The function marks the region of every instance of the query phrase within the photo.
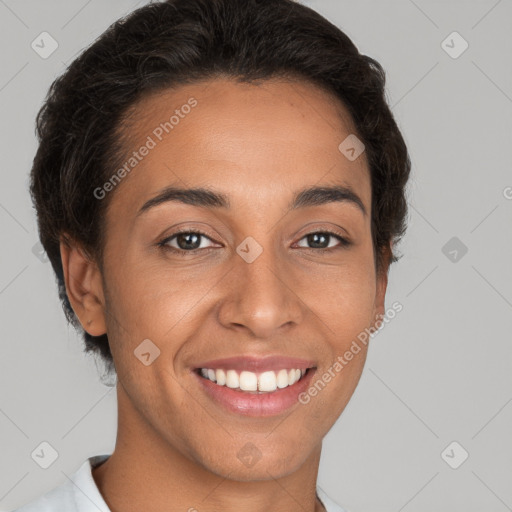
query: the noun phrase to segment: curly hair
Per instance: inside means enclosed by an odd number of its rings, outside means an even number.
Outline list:
[[[411,165],[406,145],[387,103],[385,95],[385,73],[378,61],[360,53],[346,34],[315,11],[292,0],[169,0],[159,3],[149,3],[115,22],[75,59],[62,75],[52,83],[36,120],[36,132],[39,144],[31,169],[30,192],[36,211],[40,239],[55,272],[59,295],[67,319],[81,333],[85,343],[85,351],[98,354],[111,370],[113,362],[107,335],[92,336],[83,329],[67,298],[59,244],[72,238],[101,266],[103,256],[104,220],[108,199],[98,200],[93,191],[108,179],[109,171],[120,164],[123,147],[123,125],[137,101],[149,94],[168,88],[223,76],[240,82],[285,77],[294,77],[314,84],[332,93],[350,112],[359,138],[363,141],[371,177],[371,232],[376,270],[387,272],[390,263],[399,261],[393,246],[405,235],[407,210],[405,191]]]

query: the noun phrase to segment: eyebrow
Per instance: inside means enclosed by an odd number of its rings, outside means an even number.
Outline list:
[[[204,188],[182,188],[173,186],[169,186],[164,189],[154,197],[145,202],[138,212],[136,217],[156,206],[171,201],[175,201],[194,206],[209,208],[219,208],[230,209],[230,203],[229,198],[224,194]],[[304,188],[296,193],[288,206],[290,210],[314,206],[318,206],[330,203],[346,203],[356,205],[366,217],[367,212],[363,202],[357,194],[347,187],[339,185],[332,186],[324,186]]]

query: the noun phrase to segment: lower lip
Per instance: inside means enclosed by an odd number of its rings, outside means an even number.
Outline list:
[[[274,416],[284,412],[299,402],[298,398],[300,394],[306,390],[309,386],[316,369],[311,368],[302,379],[290,386],[268,393],[262,393],[258,394],[235,390],[226,386],[221,386],[199,375],[194,371],[192,372],[198,380],[206,394],[210,397],[217,403],[231,412],[247,416],[256,417]]]

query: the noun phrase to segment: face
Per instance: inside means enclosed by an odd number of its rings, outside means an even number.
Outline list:
[[[144,431],[162,450],[174,451],[210,472],[239,480],[257,480],[292,473],[307,461],[346,406],[358,382],[366,356],[366,345],[338,371],[333,366],[350,348],[353,341],[383,313],[386,278],[375,274],[371,233],[371,180],[364,152],[351,161],[337,148],[354,131],[348,112],[331,96],[308,83],[267,81],[256,86],[220,79],[156,93],[140,102],[128,132],[131,141],[126,160],[151,138],[154,143],[112,191],[106,217],[106,237],[102,273],[90,269],[87,296],[80,301],[73,295],[72,303],[86,330],[92,335],[108,334],[118,376],[120,420]],[[298,382],[265,394],[250,393],[252,379],[265,373],[271,388],[290,373],[278,369],[310,368]],[[232,366],[248,388],[245,392],[228,388],[215,370],[227,370]],[[298,194],[312,187],[345,187],[355,199],[323,194]],[[177,195],[148,203],[169,187],[207,190],[190,198]],[[200,375],[200,368],[208,363],[220,383],[211,382]],[[178,109],[179,122],[166,132],[161,125]],[[331,378],[310,395],[308,391],[331,368]],[[240,463],[246,452],[260,459],[255,465]],[[298,391],[307,392],[309,400],[297,401]],[[289,361],[272,357],[296,357],[302,361]],[[214,361],[239,356],[237,361]]]

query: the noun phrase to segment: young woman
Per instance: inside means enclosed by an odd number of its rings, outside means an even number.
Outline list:
[[[19,511],[250,511],[343,511],[316,485],[323,438],[343,412],[359,381],[368,348],[360,333],[376,328],[384,314],[388,266],[397,259],[392,246],[404,235],[407,209],[405,189],[411,165],[405,143],[385,101],[385,72],[375,60],[360,53],[345,34],[314,11],[291,0],[171,0],[146,5],[117,22],[80,55],[53,84],[37,120],[39,144],[31,175],[31,192],[37,212],[41,241],[53,266],[67,318],[84,334],[85,350],[97,353],[117,377],[118,429],[115,452],[89,458],[68,481]]]

